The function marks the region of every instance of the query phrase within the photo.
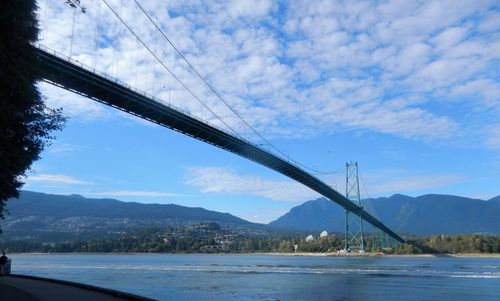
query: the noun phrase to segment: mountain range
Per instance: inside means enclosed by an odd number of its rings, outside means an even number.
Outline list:
[[[385,197],[363,200],[363,207],[374,216],[380,219],[383,223],[396,232],[402,234],[426,235],[435,234],[469,234],[473,233],[500,234],[500,195],[487,201],[457,196],[432,194],[415,197],[397,194],[390,197]],[[290,229],[306,231],[320,231],[324,230],[338,232],[344,231],[345,212],[341,207],[324,198],[306,202],[293,208],[287,213],[276,220],[267,225],[271,227],[281,229]]]
[[[157,228],[209,222],[217,222],[224,228],[248,234],[262,233],[268,231],[316,231],[343,232],[345,215],[344,210],[335,203],[324,198],[308,201],[294,208],[274,221],[266,225],[249,222],[230,214],[172,204],[147,204],[121,201],[112,199],[94,199],[76,195],[55,195],[26,191],[22,191],[19,199],[12,199],[7,202],[8,216],[0,224],[3,233],[0,239],[32,239],[53,241],[58,240],[95,239],[150,228]],[[433,194],[413,197],[397,194],[390,197],[368,199],[363,201],[364,208],[390,228],[400,234],[424,235],[437,234],[466,234],[471,233],[500,234],[500,195],[487,201],[455,196]]]
[[[217,222],[223,227],[234,229],[262,229],[264,225],[252,223],[227,213],[222,213],[199,208],[194,208],[171,204],[145,204],[133,202],[125,202],[112,199],[96,199],[88,198],[78,195],[57,195],[26,191],[21,191],[19,199],[10,199],[7,203],[7,209],[9,213],[4,221],[0,224],[3,231],[2,238],[29,239],[33,238],[40,239],[87,239],[128,232],[140,229],[153,228],[159,228],[169,226],[182,226],[188,224],[211,222]]]

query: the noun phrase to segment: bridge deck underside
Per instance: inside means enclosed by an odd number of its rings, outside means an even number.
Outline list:
[[[362,208],[358,206],[317,178],[291,163],[253,144],[186,114],[172,107],[168,106],[130,89],[112,80],[99,75],[78,66],[68,61],[37,48],[38,57],[41,65],[42,77],[47,82],[113,107],[203,141],[241,156],[272,169],[303,184],[345,208],[347,210],[361,217],[370,224],[386,233],[399,242],[404,242],[403,239]]]

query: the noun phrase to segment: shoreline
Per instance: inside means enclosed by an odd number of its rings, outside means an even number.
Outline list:
[[[57,253],[27,252],[22,253],[11,253],[12,256],[21,255],[98,255],[139,255],[143,256],[145,255],[149,256],[182,255],[215,255],[213,256],[222,255],[257,255],[280,256],[291,256],[322,257],[413,257],[417,258],[420,257],[467,258],[500,258],[500,253],[480,253],[446,254],[395,254],[373,253],[348,253],[328,252],[324,253],[304,252],[296,252],[298,253],[290,252],[286,253],[272,252],[231,253],[148,253],[108,252],[79,252]]]
[[[500,253],[474,253],[452,254],[395,254],[373,253],[365,253],[361,254],[357,253],[311,253],[304,252],[306,253],[251,253],[261,255],[286,256],[292,256],[331,257],[416,257],[414,258],[423,257],[438,257],[465,258],[469,257],[472,258],[500,258]]]

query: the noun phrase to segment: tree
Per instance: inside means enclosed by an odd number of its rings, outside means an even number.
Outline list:
[[[39,31],[36,15],[36,0],[3,0],[0,5],[0,29],[2,27],[0,43],[0,198],[0,218],[4,217],[5,202],[12,197],[18,197],[20,188],[24,185],[22,178],[33,162],[40,158],[40,154],[53,138],[51,133],[62,128],[66,120],[61,113],[61,109],[51,109],[46,106],[36,85],[40,78],[36,54],[31,44],[37,41]]]

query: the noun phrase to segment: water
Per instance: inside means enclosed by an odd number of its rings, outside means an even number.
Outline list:
[[[402,300],[500,300],[500,258],[405,257],[322,257],[255,255],[203,255],[197,254],[165,255],[38,255],[13,254],[12,272],[75,281],[125,291],[161,300]]]

